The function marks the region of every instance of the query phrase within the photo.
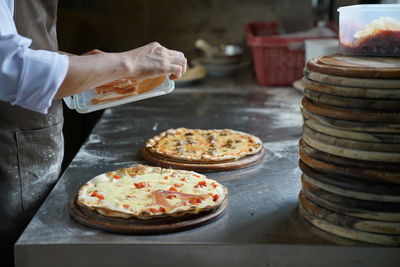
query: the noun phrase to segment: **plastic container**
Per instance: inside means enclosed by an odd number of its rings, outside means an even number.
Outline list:
[[[340,52],[346,55],[382,56],[400,56],[400,4],[372,4],[370,5],[357,5],[342,7],[338,9],[339,13],[339,30]]]
[[[288,37],[277,35],[278,24],[275,22],[253,22],[245,25],[245,30],[244,28],[247,44],[252,48],[253,61],[257,82],[261,85],[283,86],[290,85],[296,80],[300,79],[303,75],[303,69],[305,65],[305,49],[304,40],[320,38],[322,37]]]
[[[148,92],[131,96],[117,100],[99,103],[94,105],[90,102],[93,98],[97,97],[96,92],[94,89],[87,90],[73,96],[64,98],[64,101],[69,108],[75,110],[80,113],[86,113],[111,107],[124,104],[141,100],[162,95],[172,92],[174,90],[175,86],[174,82],[167,77],[166,77],[161,85],[152,90]]]

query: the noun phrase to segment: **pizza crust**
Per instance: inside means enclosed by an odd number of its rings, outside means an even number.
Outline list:
[[[99,175],[93,178],[80,188],[77,199],[77,204],[83,208],[96,211],[104,216],[128,219],[132,218],[143,219],[150,219],[164,217],[179,217],[189,214],[196,214],[218,208],[224,202],[227,197],[228,191],[224,186],[213,180],[207,178],[203,175],[190,171],[166,169],[144,165],[135,165],[129,168],[125,168]]]

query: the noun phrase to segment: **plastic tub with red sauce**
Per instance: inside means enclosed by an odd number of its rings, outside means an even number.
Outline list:
[[[339,21],[339,34],[340,52],[346,55],[379,56],[391,56],[400,57],[400,4],[376,4],[374,5],[358,5],[342,7],[338,9],[340,14]]]

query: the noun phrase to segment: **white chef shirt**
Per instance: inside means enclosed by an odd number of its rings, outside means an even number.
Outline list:
[[[0,101],[4,101],[9,102],[13,105],[17,105],[27,109],[46,114],[58,89],[66,76],[68,68],[68,56],[53,52],[42,50],[35,50],[28,48],[33,41],[18,34],[16,28],[13,18],[14,8],[14,0],[0,0]]]

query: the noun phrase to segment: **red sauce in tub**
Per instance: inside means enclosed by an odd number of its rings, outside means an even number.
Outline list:
[[[386,56],[395,56],[400,57],[400,31],[380,30],[374,34],[356,41],[356,43],[352,45],[341,44],[341,48],[343,53],[347,54],[358,55],[363,55]]]

